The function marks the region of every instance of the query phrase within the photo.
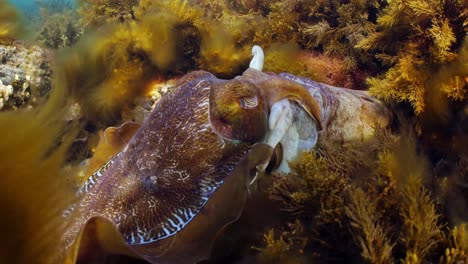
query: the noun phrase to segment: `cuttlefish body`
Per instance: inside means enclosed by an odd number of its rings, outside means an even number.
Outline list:
[[[278,101],[292,99],[303,105],[306,112],[311,114],[310,118],[320,126],[320,117],[316,103],[310,95],[306,100],[297,96],[304,93],[304,87],[281,77],[275,77],[284,89],[266,89],[261,85],[257,85],[256,80],[242,77],[232,80],[221,80],[206,72],[194,72],[182,78],[174,89],[159,101],[151,115],[136,133],[125,148],[90,177],[78,191],[79,201],[64,213],[71,225],[63,239],[66,262],[95,263],[102,262],[102,255],[96,255],[97,249],[105,253],[135,256],[153,263],[195,263],[209,257],[212,242],[225,226],[238,218],[242,210],[251,185],[264,171],[273,155],[273,144],[264,144],[270,133],[270,123],[281,123],[281,115],[271,115],[271,109]]]
[[[312,150],[320,140],[343,144],[372,137],[375,129],[389,126],[390,113],[382,104],[365,93],[332,87],[289,74],[277,74],[261,72],[263,57],[256,59],[242,75],[230,80],[222,80],[209,73],[201,71],[191,73],[181,78],[173,89],[158,102],[150,116],[138,130],[125,148],[90,177],[78,191],[79,201],[64,213],[71,225],[63,239],[66,263],[101,263],[107,254],[129,255],[154,263],[194,263],[209,258],[212,243],[225,226],[237,219],[242,211],[247,197],[257,178],[263,174],[268,164],[274,162],[273,170],[289,172],[288,162],[294,160],[300,152]],[[254,55],[264,55],[257,50]]]

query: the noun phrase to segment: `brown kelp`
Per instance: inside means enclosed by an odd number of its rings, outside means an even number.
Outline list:
[[[64,120],[66,101],[65,90],[56,85],[46,103],[29,110],[24,109],[0,113],[2,140],[0,144],[0,167],[1,209],[4,216],[1,220],[1,235],[6,238],[1,244],[0,257],[4,262],[13,263],[53,263],[53,259],[56,252],[56,241],[64,231],[66,226],[61,218],[62,212],[73,200],[74,189],[69,180],[73,177],[71,172],[64,169],[66,153],[76,132],[77,127],[70,125]]]
[[[67,126],[63,119],[65,113],[66,99],[65,89],[60,89],[61,82],[57,79],[55,83],[57,88],[49,95],[46,103],[38,94],[37,103],[42,103],[34,109],[20,109],[16,111],[1,111],[0,116],[0,128],[3,139],[0,143],[0,189],[0,206],[3,216],[1,220],[1,233],[5,240],[1,242],[0,257],[2,262],[11,263],[28,263],[32,262],[51,263],[56,250],[54,246],[56,240],[66,228],[60,218],[63,209],[67,207],[73,199],[73,190],[71,185],[67,184],[67,177],[63,168],[67,150],[75,132],[74,126]],[[19,21],[15,11],[4,1],[0,1],[0,11],[2,19],[0,29],[0,42],[9,42],[18,38]],[[20,91],[25,88],[26,81],[22,75],[26,72],[33,72],[32,76],[40,80],[42,76],[34,63],[41,60],[36,59],[25,63],[14,63],[16,67],[27,66],[32,67],[19,70],[17,76],[11,79],[8,75],[2,77],[6,81],[12,81],[14,86],[21,84]],[[18,48],[16,60],[21,60],[25,53],[34,56],[44,54],[24,46]],[[2,58],[2,64],[9,63],[10,58]],[[35,84],[35,90],[40,82],[36,80],[29,80]],[[48,70],[45,64],[43,70]]]
[[[371,263],[393,263],[398,260],[407,263],[419,263],[430,262],[453,263],[467,258],[464,252],[466,231],[463,222],[450,226],[444,212],[451,205],[446,202],[447,189],[441,188],[448,179],[446,175],[439,175],[430,170],[428,159],[415,148],[414,136],[408,135],[395,137],[387,132],[377,134],[381,137],[376,141],[338,147],[332,144],[327,144],[320,146],[317,153],[305,153],[291,165],[292,173],[288,175],[278,175],[270,188],[270,199],[279,202],[287,220],[281,225],[272,225],[276,228],[265,233],[265,248],[260,248],[259,260],[275,258],[304,258],[308,261],[329,262],[340,262],[345,260],[360,263],[364,261]],[[302,232],[291,232],[291,226],[297,226],[297,221],[303,227]],[[298,251],[294,241],[308,241],[302,247],[303,251]],[[464,205],[456,210],[464,210]]]
[[[0,0],[0,20],[1,24],[0,29],[0,44],[7,43],[18,38],[22,28],[19,19],[19,15],[17,11],[9,4],[7,0]]]
[[[466,44],[462,45],[467,33],[466,21],[467,17],[466,11],[466,2],[457,0],[437,1],[413,0],[415,1],[391,1],[381,12],[377,19],[378,29],[360,42],[357,46],[364,49],[376,51],[376,57],[390,67],[383,76],[369,79],[370,91],[381,99],[389,99],[410,102],[416,114],[421,114],[427,106],[437,109],[438,100],[433,100],[434,97],[449,98],[462,101],[466,95],[458,91],[466,90],[466,82],[465,78],[468,70],[465,62]],[[452,62],[459,65],[457,70],[453,70],[447,78],[434,80],[433,72],[442,71]],[[461,61],[456,63],[458,57]]]
[[[70,2],[64,0],[46,1],[43,0],[35,2],[39,9],[39,16],[37,17],[29,18],[29,25],[36,30],[34,39],[44,46],[55,49],[70,46],[76,43],[83,31],[82,26],[80,22],[80,18]]]

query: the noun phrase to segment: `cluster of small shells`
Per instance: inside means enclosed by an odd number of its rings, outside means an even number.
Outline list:
[[[13,93],[13,89],[12,85],[4,85],[1,79],[0,81],[0,108],[1,110],[4,106],[5,102],[9,100],[10,95],[14,94]]]
[[[29,91],[30,83],[30,76],[28,75],[25,76],[23,80],[19,75],[15,74],[12,84],[3,83],[0,79],[0,110],[4,108],[5,106],[9,106],[9,108],[16,109],[19,100],[22,102],[18,104],[23,104],[30,99],[31,95]],[[15,102],[11,102],[11,99],[16,99]],[[20,98],[20,100],[17,99]]]

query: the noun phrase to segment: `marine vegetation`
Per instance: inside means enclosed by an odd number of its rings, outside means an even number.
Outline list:
[[[328,56],[334,56],[343,58],[345,67],[349,71],[364,67],[368,70],[375,70],[375,66],[372,60],[372,55],[355,47],[360,42],[376,30],[375,20],[377,16],[378,8],[383,5],[382,1],[372,0],[368,1],[303,1],[304,8],[307,10],[307,19],[300,22],[301,41],[306,48],[317,50]]]
[[[84,27],[88,27],[99,26],[105,23],[112,22],[122,22],[126,20],[130,20],[135,18],[133,8],[137,6],[139,1],[137,0],[77,0],[80,7],[79,11],[82,17]]]
[[[76,126],[68,126],[63,120],[65,113],[64,108],[66,95],[64,89],[55,89],[49,94],[47,103],[34,110],[5,111],[0,114],[0,128],[2,132],[2,139],[0,143],[0,163],[1,171],[0,184],[1,188],[0,201],[0,208],[5,213],[1,220],[1,228],[0,233],[9,238],[1,242],[0,251],[0,258],[4,261],[10,263],[53,263],[52,258],[56,252],[55,244],[66,228],[61,218],[62,211],[73,202],[73,187],[69,183],[70,170],[64,170],[64,164],[67,151],[77,131]]]
[[[447,99],[458,101],[466,99],[467,82],[466,78],[468,71],[466,64],[467,43],[467,22],[466,1],[450,0],[431,1],[421,0],[412,0],[410,1],[390,1],[377,18],[377,30],[361,41],[356,47],[375,52],[378,59],[389,68],[381,77],[375,77],[368,80],[370,92],[381,99],[410,103],[416,114],[421,114],[428,108],[445,110],[440,104],[440,98],[447,105]]]
[[[47,0],[35,0],[35,6],[39,11],[35,13],[31,13],[27,20],[28,30],[32,33],[32,38],[45,47],[56,49],[64,47],[70,46],[76,43],[83,31],[81,22],[77,12],[73,5],[69,1],[63,0],[45,1]]]
[[[96,168],[120,150],[140,125],[126,121],[143,122],[156,101],[172,93],[174,83],[188,72],[202,69],[224,79],[231,79],[247,69],[253,44],[265,49],[265,71],[291,73],[336,86],[369,90],[370,94],[386,102],[396,118],[391,131],[377,131],[377,139],[341,144],[320,140],[324,135],[318,132],[318,143],[313,152],[306,152],[289,164],[290,173],[268,173],[258,181],[258,192],[251,192],[241,216],[214,241],[210,263],[341,263],[345,261],[352,263],[459,263],[467,260],[468,244],[466,222],[468,218],[467,184],[468,178],[468,64],[468,8],[465,0],[436,0],[266,1],[163,0],[159,1],[80,0],[77,11],[45,6],[38,38],[43,45],[53,49],[53,62],[44,61],[36,68],[54,68],[52,90],[49,85],[31,107],[12,107],[11,81],[1,75],[4,104],[0,117],[0,186],[1,234],[0,259],[8,263],[56,263],[54,258],[61,249],[57,242],[67,229],[61,213],[75,202],[76,189]],[[10,44],[21,37],[21,19],[5,0],[0,0],[0,44]],[[117,149],[97,146],[100,136],[120,143]],[[115,256],[115,261],[130,262],[137,260]],[[115,136],[109,127],[120,127]],[[51,3],[59,5],[67,1],[56,0]],[[1,65],[11,61],[1,58]]]
[[[392,263],[399,261],[406,263],[419,263],[430,262],[453,263],[467,257],[462,249],[467,247],[463,222],[450,228],[443,216],[447,204],[443,201],[446,193],[440,191],[440,184],[448,179],[430,173],[426,157],[415,151],[413,138],[409,135],[396,137],[385,132],[377,142],[338,147],[330,144],[321,146],[317,153],[305,153],[291,165],[292,173],[288,175],[274,175],[274,182],[269,190],[271,200],[279,202],[287,220],[283,225],[267,230],[265,234],[265,248],[260,247],[260,259],[285,257],[306,259],[305,264],[313,260],[322,263],[349,261],[360,263]],[[290,227],[299,225],[303,227],[301,232],[290,232]],[[306,241],[298,251],[296,241]]]
[[[8,43],[17,38],[21,32],[22,28],[20,23],[18,23],[19,17],[18,11],[11,6],[10,5],[7,0],[1,0],[0,3],[0,44]]]

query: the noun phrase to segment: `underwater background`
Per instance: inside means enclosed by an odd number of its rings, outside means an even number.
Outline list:
[[[202,69],[222,78],[232,78],[242,73],[250,64],[252,44],[260,45],[265,51],[265,71],[290,73],[335,86],[366,91],[385,103],[396,117],[390,131],[378,131],[375,140],[347,145],[323,143],[312,153],[304,153],[293,165],[290,175],[270,174],[259,185],[259,190],[248,202],[240,219],[228,227],[215,243],[211,259],[202,263],[464,263],[468,261],[468,137],[468,2],[464,0],[339,0],[330,1],[288,0],[284,1],[250,0],[226,1],[202,0],[81,0],[76,2],[61,0],[12,1],[0,0],[0,191],[0,231],[3,239],[0,243],[0,263],[55,263],[59,238],[67,228],[61,213],[75,201],[75,192],[87,177],[122,149],[159,99],[167,93],[178,78],[191,71]],[[108,263],[141,263],[136,259],[110,256]]]

